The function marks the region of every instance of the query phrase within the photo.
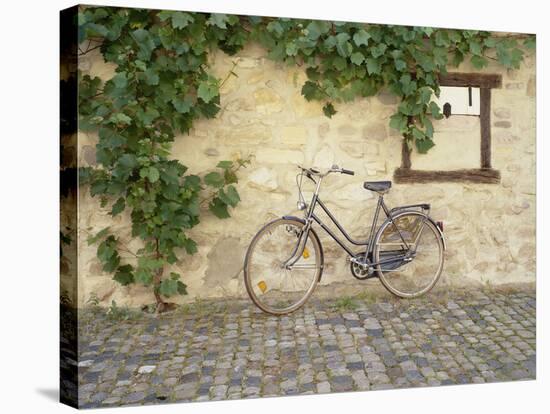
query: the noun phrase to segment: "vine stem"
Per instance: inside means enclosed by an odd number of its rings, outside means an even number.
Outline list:
[[[235,76],[237,76],[234,72],[234,68],[236,67],[237,63],[237,61],[232,61],[233,65],[229,72],[222,82],[220,83],[219,88],[220,90],[232,75]]]
[[[155,272],[154,279],[154,294],[157,304],[157,312],[162,312],[166,306],[166,302],[164,302],[161,296],[158,291],[158,287],[160,286],[162,276],[164,268],[164,266]],[[156,258],[159,259],[162,257],[159,247],[159,240],[158,236],[155,240],[155,244]]]
[[[79,52],[80,50],[79,56],[82,56],[87,54],[88,53],[101,47],[101,44],[100,44],[96,46],[91,48],[87,48],[85,51],[82,51],[79,47]]]

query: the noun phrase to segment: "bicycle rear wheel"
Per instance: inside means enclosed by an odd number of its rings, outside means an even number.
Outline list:
[[[397,214],[393,219],[393,223],[388,221],[383,224],[378,233],[374,250],[374,263],[379,263],[376,268],[382,283],[391,293],[403,298],[411,298],[419,296],[429,291],[437,282],[442,272],[444,261],[444,248],[439,231],[428,217],[420,212],[408,211]]]
[[[244,267],[244,278],[247,291],[253,302],[263,311],[275,315],[281,315],[290,313],[302,306],[313,292],[321,274],[322,268],[322,256],[321,245],[315,233],[311,230],[303,251],[292,268],[288,269],[283,265],[293,254],[299,241],[304,224],[300,221],[289,219],[278,219],[269,223],[260,230],[253,239],[247,251]]]

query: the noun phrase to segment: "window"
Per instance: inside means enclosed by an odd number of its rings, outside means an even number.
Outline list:
[[[434,122],[434,136],[438,144],[425,154],[412,153],[404,142],[402,149],[402,164],[394,173],[394,182],[399,183],[448,182],[500,183],[500,172],[491,167],[491,125],[490,121],[491,101],[491,88],[501,88],[501,75],[469,73],[451,73],[440,77],[441,93],[439,99],[435,99],[446,114],[444,119]],[[436,169],[431,166],[440,164],[435,160],[445,160],[445,169]],[[461,157],[452,156],[460,151]]]

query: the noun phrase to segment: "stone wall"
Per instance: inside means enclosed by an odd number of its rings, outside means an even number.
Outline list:
[[[192,237],[198,242],[199,252],[192,256],[184,256],[172,269],[182,273],[190,295],[176,300],[189,301],[198,298],[246,295],[241,272],[246,247],[257,230],[267,221],[288,213],[295,213],[297,195],[295,181],[296,165],[328,167],[334,163],[355,171],[355,176],[333,175],[326,180],[321,197],[356,239],[365,237],[375,206],[374,196],[362,188],[363,180],[390,179],[401,161],[401,137],[387,126],[397,104],[396,98],[386,93],[375,97],[337,106],[338,113],[330,119],[323,116],[320,103],[306,101],[299,92],[306,76],[301,69],[287,67],[268,60],[260,47],[250,46],[236,56],[229,57],[220,52],[213,56],[212,71],[220,78],[225,78],[233,66],[238,77],[230,76],[221,91],[221,111],[216,119],[197,122],[190,134],[177,137],[172,154],[196,174],[204,174],[220,160],[251,156],[252,164],[245,170],[240,171],[238,188],[242,201],[232,212],[232,218],[222,221],[205,212],[198,227],[192,230]],[[534,56],[528,56],[520,70],[504,70],[494,63],[483,72],[503,74],[503,87],[492,92],[492,163],[502,174],[501,184],[444,183],[395,185],[386,198],[389,205],[422,202],[431,202],[433,218],[444,221],[448,248],[442,284],[457,285],[477,282],[497,284],[535,280],[535,69]],[[86,236],[110,224],[126,241],[131,250],[137,249],[137,241],[131,241],[128,216],[121,215],[113,219],[83,187],[79,195],[79,306],[94,294],[106,305],[114,299],[121,304],[135,305],[154,302],[150,288],[135,286],[121,287],[102,271],[96,256],[96,246],[87,246]],[[413,166],[427,164],[421,157],[430,157],[430,168],[441,170],[464,166],[479,165],[478,152],[460,150],[474,137],[461,141],[461,136],[470,136],[477,120],[461,122],[458,118],[439,128],[441,141],[436,132],[434,153],[425,156],[416,154],[412,156]],[[348,281],[362,290],[360,283],[351,277],[344,252],[330,239],[322,235],[326,264],[322,284]],[[110,78],[114,69],[96,53],[82,59],[78,65],[86,73]],[[96,138],[93,134],[79,133],[79,162],[88,166],[95,162],[94,147]],[[472,68],[465,64],[458,71],[471,72]]]

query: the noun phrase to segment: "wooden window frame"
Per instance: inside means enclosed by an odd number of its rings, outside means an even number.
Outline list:
[[[502,87],[502,76],[498,74],[460,73],[449,73],[439,77],[440,86],[472,87],[480,88],[480,131],[481,135],[480,156],[480,168],[472,169],[444,170],[416,170],[411,167],[410,149],[404,141],[402,145],[402,159],[401,166],[394,171],[394,182],[399,183],[457,182],[469,182],[495,184],[500,182],[500,172],[492,168],[491,161],[491,121],[490,117],[491,107],[491,89]]]

